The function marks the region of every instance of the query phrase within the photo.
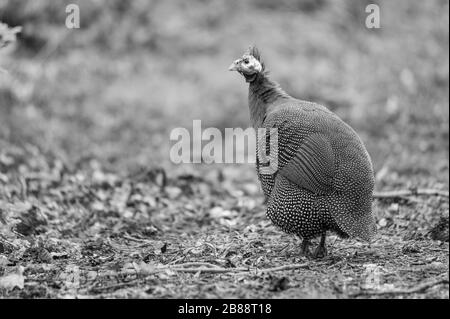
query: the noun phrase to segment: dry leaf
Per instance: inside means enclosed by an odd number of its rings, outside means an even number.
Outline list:
[[[20,266],[18,266],[16,270],[16,272],[5,275],[2,277],[0,277],[0,288],[6,289],[8,291],[13,289],[17,287],[17,288],[22,289],[24,288],[24,281],[25,279],[23,275],[24,267]]]

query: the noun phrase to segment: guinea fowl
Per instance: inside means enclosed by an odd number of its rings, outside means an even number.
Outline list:
[[[361,140],[354,130],[326,107],[314,103],[296,99],[287,94],[275,81],[271,80],[258,51],[255,47],[251,47],[243,56],[232,63],[229,70],[239,72],[249,84],[249,107],[252,126],[258,131],[262,129],[277,129],[277,170],[269,174],[263,171],[264,164],[257,151],[256,169],[267,201],[267,216],[277,226],[286,232],[297,235],[303,239],[301,251],[305,256],[311,256],[309,250],[310,240],[321,235],[320,243],[312,255],[314,257],[324,257],[327,253],[325,242],[327,230],[334,232],[343,238],[354,237],[370,241],[375,234],[376,228],[372,208],[372,196],[374,185],[374,177],[371,159]],[[274,147],[272,139],[264,138],[265,147]]]

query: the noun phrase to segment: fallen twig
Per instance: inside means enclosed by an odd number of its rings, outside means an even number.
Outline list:
[[[141,275],[148,275],[169,270],[174,272],[195,273],[211,273],[215,274],[222,273],[236,273],[236,274],[253,272],[260,273],[267,273],[286,270],[293,270],[303,268],[307,268],[311,265],[308,263],[296,264],[292,264],[269,268],[264,269],[239,267],[233,268],[227,268],[217,267],[214,265],[202,262],[189,262],[178,265],[168,265],[160,266],[149,269],[135,270],[137,269],[127,269],[115,274],[123,276],[134,275],[139,276],[126,282],[118,283],[106,286],[95,287],[88,288],[88,291],[92,291],[99,292],[107,290],[113,290],[118,289],[132,285],[142,280],[143,279],[138,277]],[[200,265],[200,267],[178,267],[181,266],[193,266],[195,265]],[[111,274],[107,274],[109,277]]]
[[[374,192],[373,197],[374,198],[379,199],[390,198],[394,198],[406,196],[422,196],[420,195],[436,196],[449,197],[449,193],[448,191],[433,189],[413,189],[411,190],[402,190],[392,191]]]
[[[220,268],[220,266],[205,262],[185,262],[187,263],[173,264],[170,266],[175,267],[181,267],[202,266],[207,267]]]
[[[306,268],[311,265],[308,263],[304,263],[302,264],[293,264],[264,269],[254,268],[243,268],[245,267],[227,268],[216,267],[210,268],[205,267],[191,268],[182,268],[176,267],[177,265],[172,266],[166,269],[181,272],[196,273],[200,272],[209,273],[225,273],[230,272],[234,273],[239,272],[253,272],[251,271],[266,273],[287,270],[292,270],[302,268]]]
[[[136,279],[126,282],[119,283],[106,286],[94,287],[89,288],[88,291],[95,292],[99,292],[107,290],[115,290],[130,286],[136,284],[138,281],[138,279]]]
[[[350,294],[351,297],[354,297],[364,295],[385,295],[406,294],[419,293],[424,291],[432,287],[442,284],[446,284],[450,283],[448,278],[442,279],[442,278],[430,282],[419,285],[419,286],[407,289],[394,289],[390,290],[370,291],[360,291],[356,293]]]
[[[169,265],[173,264],[177,264],[175,263],[182,261],[187,257],[184,255],[182,256],[181,257],[174,260],[170,262],[169,261]]]
[[[165,268],[175,271],[179,272],[194,273],[202,272],[203,273],[216,273],[243,272],[250,271],[250,269],[248,268],[240,268],[242,267],[234,268],[210,268],[206,267],[190,268],[183,268],[171,267],[169,268]]]
[[[152,245],[155,243],[149,240],[137,238],[130,236],[126,234],[125,234],[121,236],[125,239],[126,239],[136,242],[142,243],[148,245]]]
[[[301,264],[293,264],[275,267],[271,268],[263,269],[255,269],[258,271],[266,273],[271,272],[281,271],[286,270],[292,270],[302,268],[307,268],[311,265],[308,263],[305,263]]]

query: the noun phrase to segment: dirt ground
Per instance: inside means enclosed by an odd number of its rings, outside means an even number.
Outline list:
[[[82,29],[71,32],[64,27],[64,1],[0,1],[0,20],[23,29],[16,44],[0,51],[0,138],[0,298],[449,298],[449,152],[448,1],[365,1],[290,1],[192,1],[188,6],[182,1],[80,1]],[[355,128],[367,147],[374,164],[377,192],[410,190],[412,194],[373,199],[378,233],[372,244],[328,236],[328,257],[312,261],[300,255],[300,239],[277,230],[266,218],[262,195],[253,164],[173,165],[168,156],[170,129],[177,127],[191,128],[194,119],[201,119],[203,127],[248,127],[247,89],[243,80],[225,69],[250,44],[257,43],[274,79],[293,96],[324,104]],[[365,3],[378,2],[382,11],[382,29],[370,31],[364,27]],[[437,194],[419,195],[416,191],[437,190]]]
[[[241,169],[231,167],[219,172],[213,170],[203,175],[184,174],[167,179],[163,169],[148,170],[126,178],[101,171],[94,160],[80,165],[80,169],[70,170],[57,160],[44,169],[40,164],[49,165],[48,160],[31,163],[27,159],[37,157],[19,151],[9,156],[10,163],[22,163],[22,168],[32,165],[41,169],[37,175],[24,181],[25,188],[7,188],[10,193],[28,200],[11,204],[1,201],[2,218],[8,220],[9,234],[16,238],[9,243],[2,234],[1,251],[2,274],[9,274],[9,282],[3,282],[2,297],[41,298],[91,297],[165,298],[448,298],[448,220],[441,220],[448,208],[448,198],[437,196],[417,196],[375,201],[374,205],[379,231],[375,241],[370,244],[328,236],[328,257],[318,260],[309,260],[300,255],[298,238],[285,234],[274,228],[266,218],[261,196],[254,182],[242,180]],[[435,282],[432,286],[421,289],[421,285]]]

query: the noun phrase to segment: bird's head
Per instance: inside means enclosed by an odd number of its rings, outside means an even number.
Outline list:
[[[234,61],[229,67],[229,71],[236,71],[240,73],[240,74],[244,76],[247,82],[253,82],[259,74],[264,71],[264,64],[261,60],[260,55],[258,50],[255,46],[251,46],[243,55],[242,57]]]

